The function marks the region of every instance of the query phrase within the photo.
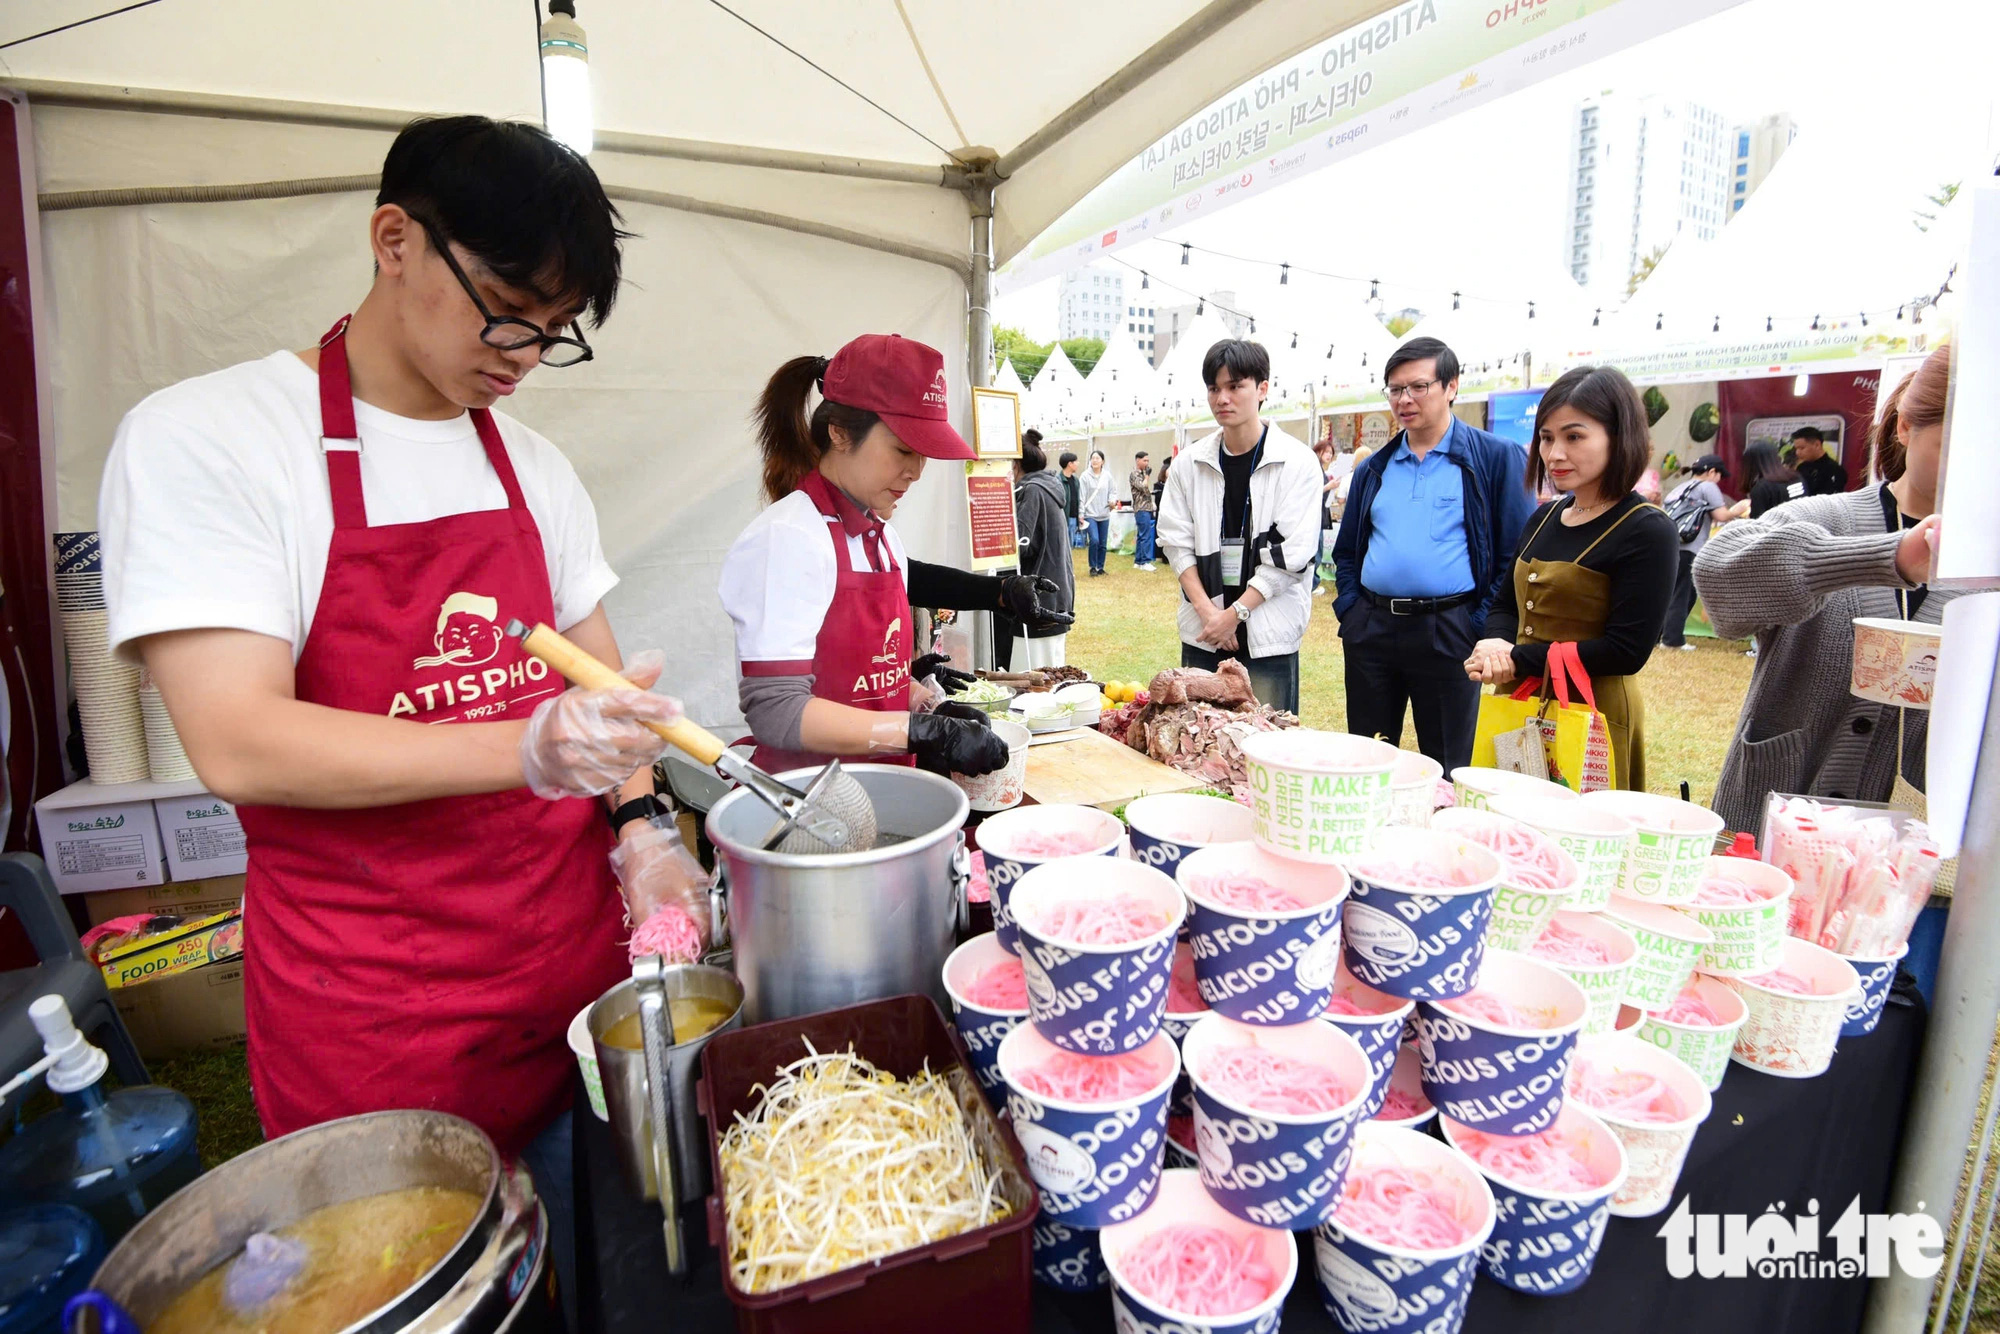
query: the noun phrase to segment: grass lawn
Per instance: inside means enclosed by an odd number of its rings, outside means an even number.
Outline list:
[[[1695,638],[1696,652],[1659,649],[1639,679],[1646,703],[1648,777],[1653,791],[1678,797],[1680,783],[1686,780],[1697,803],[1708,803],[1751,676],[1753,660],[1743,655],[1747,642]],[[1162,668],[1179,665],[1179,641],[1175,623],[1178,590],[1169,566],[1162,561],[1153,573],[1136,571],[1129,554],[1111,553],[1104,577],[1088,578],[1084,551],[1076,551],[1077,621],[1067,640],[1067,661],[1090,670],[1098,680],[1146,680]],[[1346,731],[1344,668],[1330,592],[1314,600],[1314,616],[1300,657],[1301,720],[1308,727]],[[1406,726],[1402,746],[1415,750],[1414,726]]]

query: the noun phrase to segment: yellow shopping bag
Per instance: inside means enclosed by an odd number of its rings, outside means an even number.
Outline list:
[[[1502,764],[1500,751],[1518,750],[1520,742],[1539,735],[1546,778],[1581,793],[1613,787],[1615,772],[1610,734],[1603,716],[1596,710],[1593,690],[1572,643],[1550,645],[1547,678],[1526,679],[1510,696],[1482,696],[1472,758],[1473,765],[1533,771],[1518,760]],[[1580,699],[1571,701],[1572,683]]]

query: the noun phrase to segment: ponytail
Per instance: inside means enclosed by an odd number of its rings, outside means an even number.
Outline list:
[[[840,426],[851,449],[880,421],[876,413],[822,399],[809,418],[805,409],[814,390],[820,386],[830,362],[826,357],[804,356],[789,360],[774,373],[759,398],[756,410],[759,444],[763,462],[763,489],[768,502],[776,502],[795,491],[834,445],[831,427]]]

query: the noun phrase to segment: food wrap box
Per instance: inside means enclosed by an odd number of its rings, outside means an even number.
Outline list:
[[[157,914],[190,917],[207,917],[234,910],[243,900],[246,876],[233,875],[196,880],[173,881],[158,885],[94,893],[84,896],[84,906],[91,926],[99,925],[118,917],[139,914]]]
[[[170,931],[101,950],[96,957],[108,987],[116,989],[141,982],[193,971],[205,965],[240,956],[243,951],[243,931],[240,907],[222,913],[185,922]]]
[[[160,1061],[193,1050],[229,1046],[242,1041],[246,1032],[243,963],[240,957],[113,990],[113,1004],[143,1058]]]

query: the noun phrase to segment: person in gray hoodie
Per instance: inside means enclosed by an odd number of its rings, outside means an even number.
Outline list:
[[[1064,613],[1074,612],[1074,580],[1068,536],[1072,526],[1067,514],[1064,482],[1048,470],[1039,432],[1031,429],[1023,433],[1021,456],[1016,465],[1018,481],[1015,498],[1021,574],[1049,579],[1060,591],[1053,600]],[[1013,637],[1009,667],[1017,671],[1065,665],[1066,624],[1027,629],[1010,621]]]

